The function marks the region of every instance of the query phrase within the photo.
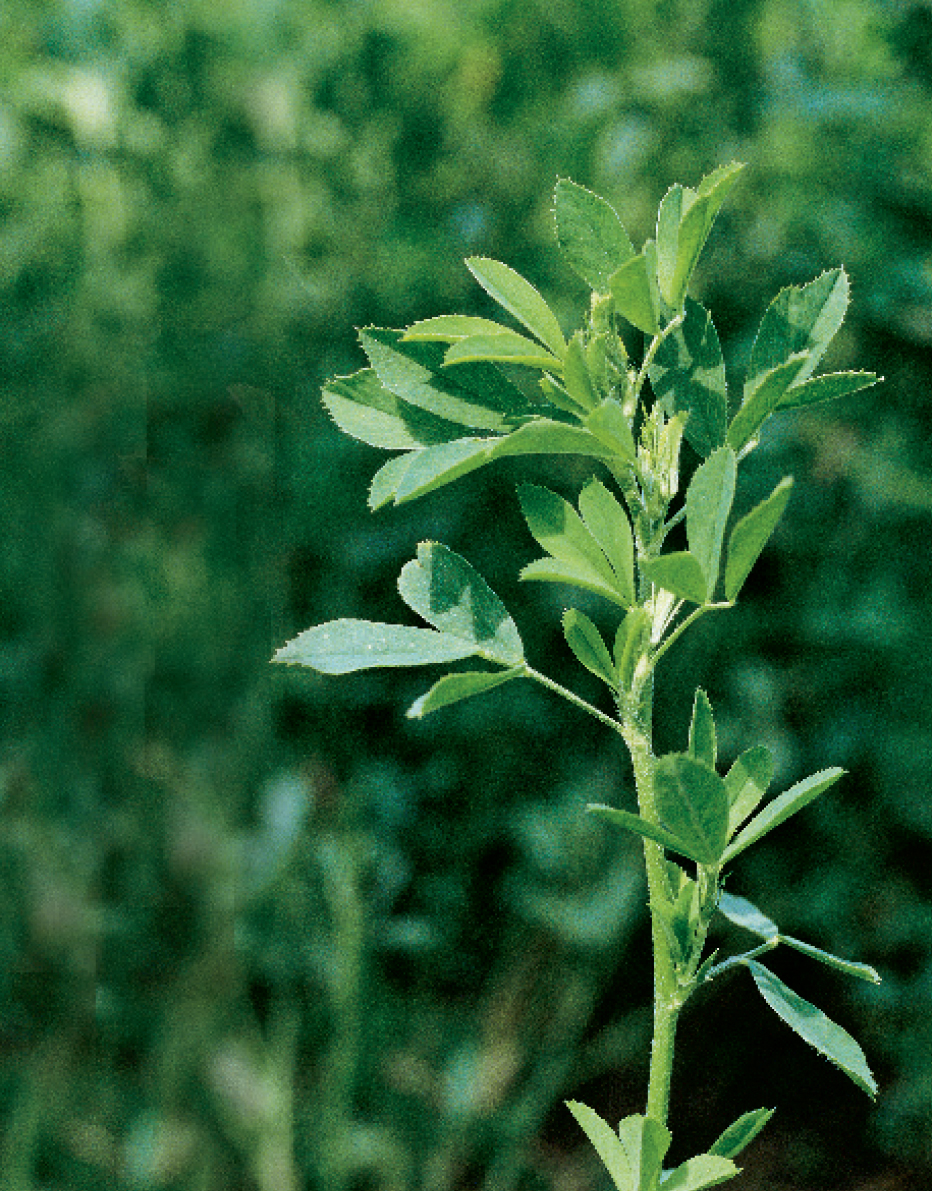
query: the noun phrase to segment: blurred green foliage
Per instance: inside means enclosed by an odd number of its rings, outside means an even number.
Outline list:
[[[862,995],[807,967],[787,978],[806,995],[850,996],[841,1017],[863,1041],[882,1082],[874,1112],[801,1045],[787,1096],[783,1036],[737,984],[687,1018],[673,1104],[684,1154],[757,1102],[786,1105],[748,1161],[745,1187],[842,1189],[918,1187],[932,1177],[932,703],[929,392],[932,369],[932,10],[926,0],[458,0],[188,0],[19,0],[0,9],[0,368],[2,435],[0,590],[0,1185],[13,1191],[89,1188],[564,1191],[601,1185],[559,1100],[580,1093],[609,1117],[640,1108],[649,993],[638,855],[582,815],[583,802],[630,799],[618,745],[536,691],[504,691],[445,713],[443,726],[406,724],[400,711],[422,688],[409,676],[271,680],[267,656],[292,631],[337,614],[397,619],[392,581],[418,537],[440,537],[476,564],[515,612],[532,656],[591,698],[552,622],[531,628],[542,594],[517,589],[515,573],[533,555],[513,496],[519,463],[405,509],[368,515],[364,487],[379,455],[338,435],[319,406],[319,382],[362,365],[352,329],[459,310],[489,314],[461,259],[474,251],[504,259],[534,280],[569,324],[581,290],[553,250],[549,208],[555,177],[567,175],[609,197],[638,240],[665,188],[735,158],[751,163],[709,243],[699,281],[738,379],[760,314],[776,289],[843,262],[854,280],[853,308],[831,366],[876,368],[888,382],[831,410],[781,419],[758,450],[748,506],[789,469],[798,479],[789,514],[728,623],[743,647],[726,655],[713,617],[678,651],[658,694],[659,749],[682,747],[693,683],[707,686],[730,753],[761,739],[776,751],[783,785],[824,763],[848,767],[846,782],[743,866],[743,887],[793,933],[876,964],[886,983]],[[835,854],[832,865],[811,866],[812,838]],[[551,482],[572,485],[585,478],[569,460]]]

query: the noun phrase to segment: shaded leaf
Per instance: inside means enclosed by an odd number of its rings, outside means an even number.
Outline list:
[[[408,450],[457,438],[462,434],[462,426],[444,419],[404,402],[382,385],[373,369],[364,369],[350,376],[333,378],[323,389],[322,395],[324,404],[337,426],[345,433],[372,446],[392,450]]]
[[[755,809],[763,798],[773,776],[774,764],[773,757],[767,746],[754,746],[737,757],[724,779],[729,802],[729,838]]]
[[[485,581],[466,560],[441,543],[425,542],[418,545],[417,558],[404,566],[398,580],[398,590],[406,604],[441,632],[459,637],[475,645],[477,651],[492,660],[507,665],[513,665],[523,660],[523,647],[515,624],[502,603]]]
[[[625,1150],[620,1139],[613,1129],[593,1110],[584,1104],[573,1101],[566,1101],[567,1106],[583,1130],[610,1174],[617,1191],[632,1191],[633,1173]]]
[[[728,803],[722,778],[706,765],[687,754],[670,754],[657,759],[654,775],[654,798],[658,818],[679,839],[688,844],[702,864],[716,865],[727,841]]]
[[[686,494],[686,528],[690,554],[696,558],[706,578],[705,600],[713,598],[718,576],[722,542],[734,495],[737,465],[734,453],[727,447],[721,447],[712,453],[693,475]]]
[[[598,400],[592,384],[583,346],[583,338],[581,332],[576,332],[569,341],[563,365],[564,386],[571,399],[583,410],[588,411],[594,410]]]
[[[651,823],[636,814],[601,804],[587,804],[587,810],[607,820],[615,825],[659,844],[669,851],[699,863],[703,863],[701,857],[691,845],[660,825]]]
[[[823,1012],[787,987],[775,974],[755,960],[747,960],[746,964],[762,997],[785,1023],[810,1045],[842,1070],[873,1099],[877,1091],[877,1086],[861,1047],[843,1028],[829,1019]]]
[[[554,198],[554,215],[558,242],[572,268],[591,287],[600,292],[608,292],[612,274],[634,254],[633,246],[613,207],[603,198],[567,179],[560,179],[556,186]]]
[[[725,367],[719,339],[709,313],[700,303],[687,298],[683,323],[663,339],[649,368],[649,376],[654,393],[668,414],[682,412],[688,415],[684,432],[689,445],[704,458],[725,442],[727,415],[727,391]]]
[[[649,615],[644,607],[636,604],[631,607],[618,627],[614,644],[613,651],[619,683],[624,690],[630,687],[638,660],[649,647],[651,625]]]
[[[723,892],[720,896],[717,908],[727,920],[766,940],[779,936],[779,929],[775,923],[764,915],[753,903],[742,897]]]
[[[743,1114],[719,1136],[709,1149],[710,1154],[732,1159],[738,1156],[762,1130],[774,1114],[774,1109],[760,1109]]]
[[[520,505],[531,534],[548,553],[562,562],[575,566],[581,565],[597,576],[610,589],[615,590],[617,581],[614,573],[598,543],[574,508],[560,496],[541,486],[525,484],[518,488]]]
[[[707,579],[699,562],[691,553],[684,551],[665,554],[655,558],[645,560],[641,565],[642,573],[648,581],[670,592],[679,599],[685,599],[700,605],[705,603],[708,586]]]
[[[493,689],[513,679],[524,676],[525,672],[524,667],[518,666],[504,671],[494,672],[484,672],[470,671],[445,675],[411,705],[407,712],[408,718],[419,718],[459,701]]]
[[[636,448],[629,420],[625,414],[620,403],[612,398],[607,398],[591,413],[584,418],[584,423],[589,431],[614,453],[626,461],[633,462],[636,457]]]
[[[582,665],[613,689],[617,689],[617,681],[611,656],[597,628],[589,618],[577,610],[570,608],[565,611],[562,618],[562,624],[565,638],[571,650]]]
[[[602,577],[584,563],[574,564],[549,557],[528,563],[521,571],[519,576],[520,580],[528,580],[561,583],[577,587],[601,596],[622,607],[626,607],[624,599],[613,585],[606,584]]]
[[[480,653],[478,647],[462,638],[428,629],[350,619],[341,619],[309,628],[276,651],[272,660],[279,663],[303,665],[328,674],[341,674],[373,668],[442,663],[463,659]]]
[[[399,470],[393,493],[395,503],[400,504],[423,496],[488,463],[492,457],[490,453],[500,438],[464,438],[411,453],[407,467]]]
[[[787,504],[793,484],[792,477],[785,477],[775,488],[771,494],[736,523],[730,535],[725,572],[725,596],[730,601],[736,599],[745,581],[772,534]]]
[[[847,974],[875,984],[881,983],[881,978],[878,972],[868,964],[847,960],[797,939],[786,935],[781,935],[781,942],[786,945],[828,966]]]
[[[586,526],[604,554],[614,573],[619,593],[629,605],[635,603],[634,570],[634,547],[633,536],[626,512],[608,489],[598,479],[593,479],[583,489],[579,498],[579,508]]]
[[[727,862],[807,805],[839,779],[845,771],[839,768],[831,768],[819,772],[799,782],[771,802],[751,820],[726,849],[723,860]]]
[[[368,504],[371,511],[376,511],[394,499],[398,489],[408,469],[421,452],[414,451],[392,457],[378,469],[370,483],[368,498]]]
[[[792,386],[781,398],[779,408],[783,409],[812,404],[842,397],[877,383],[881,379],[871,372],[842,372],[823,375]]]
[[[566,346],[559,323],[549,306],[534,286],[509,266],[491,258],[471,257],[465,261],[467,266],[484,290],[548,347],[555,356],[562,359]]]
[[[804,372],[808,360],[804,353],[799,353],[777,366],[771,371],[763,375],[758,386],[749,392],[729,426],[726,437],[727,442],[735,451],[739,451],[755,437],[763,423],[779,405],[792,384]]]
[[[716,732],[711,704],[705,691],[697,689],[695,693],[692,715],[689,732],[689,754],[714,770],[717,758]]]
[[[744,166],[740,163],[731,163],[712,172],[703,179],[695,193],[684,187],[682,199],[679,204],[681,214],[676,240],[675,266],[664,296],[673,310],[679,310],[683,303],[692,274],[718,212]]]
[[[647,258],[643,251],[628,261],[613,273],[610,279],[610,287],[618,313],[635,327],[652,336],[658,333],[659,329],[657,300]]]
[[[492,458],[498,458],[528,454],[578,454],[590,456],[597,459],[608,459],[612,457],[612,449],[601,442],[597,437],[581,427],[543,418],[537,418],[526,423],[505,437],[494,442],[492,448]]]

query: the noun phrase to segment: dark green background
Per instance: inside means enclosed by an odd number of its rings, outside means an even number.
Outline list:
[[[535,553],[513,496],[515,479],[531,475],[571,494],[588,473],[582,463],[500,465],[403,509],[368,514],[364,488],[383,456],[338,434],[319,405],[320,382],[363,365],[353,327],[489,309],[461,261],[470,252],[500,257],[533,279],[572,330],[585,295],[553,244],[549,204],[556,177],[566,175],[608,196],[639,243],[665,190],[735,158],[750,164],[713,231],[694,289],[714,314],[736,384],[760,315],[775,292],[843,262],[854,281],[851,313],[826,365],[884,373],[883,387],[775,422],[744,473],[743,509],[791,470],[798,480],[786,519],[734,612],[707,620],[674,653],[658,689],[658,747],[683,748],[692,688],[701,681],[715,704],[725,760],[758,741],[775,750],[780,788],[824,765],[845,765],[847,779],[735,867],[731,888],[753,898],[789,932],[880,967],[882,987],[859,986],[789,953],[774,968],[860,1038],[882,1085],[876,1107],[772,1016],[740,973],[697,999],[684,1022],[673,1090],[674,1160],[687,1158],[743,1110],[777,1103],[780,1112],[747,1157],[746,1191],[911,1191],[932,1182],[932,612],[930,392],[932,365],[932,8],[923,0],[361,0],[11,3],[0,8],[0,710],[0,1185],[11,1190],[166,1188],[170,1191],[593,1191],[607,1184],[560,1100],[575,1095],[613,1119],[642,1107],[651,995],[638,848],[584,818],[586,799],[631,803],[619,744],[573,709],[519,684],[413,724],[402,713],[430,678],[406,673],[334,679],[269,672],[271,649],[310,623],[339,615],[404,619],[393,581],[421,537],[440,538],[477,565],[517,616],[533,662],[594,700],[598,685],[574,666],[557,627],[565,592],[519,588],[515,574]]]

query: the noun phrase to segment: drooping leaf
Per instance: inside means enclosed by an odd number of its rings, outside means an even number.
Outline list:
[[[566,1101],[567,1106],[583,1130],[607,1169],[617,1191],[632,1191],[633,1173],[624,1147],[619,1137],[607,1122],[585,1104],[573,1101]]]
[[[563,365],[563,376],[566,392],[583,411],[592,411],[598,402],[591,380],[585,354],[581,332],[576,332],[569,341]]]
[[[492,447],[492,458],[499,458],[530,454],[578,454],[604,460],[612,457],[612,450],[586,429],[545,418],[535,418],[494,443]]]
[[[636,814],[602,804],[587,804],[587,810],[623,829],[659,844],[669,851],[699,863],[703,863],[700,852],[689,843],[681,839],[672,832],[659,825],[651,823]]]
[[[746,898],[724,892],[720,895],[717,908],[729,921],[764,939],[771,939],[779,935],[779,927]]]
[[[762,809],[733,840],[725,851],[723,861],[727,862],[806,806],[838,780],[846,772],[838,767],[820,771],[797,783]]]
[[[371,446],[393,450],[407,450],[451,440],[462,435],[462,426],[404,402],[382,385],[373,369],[363,369],[349,376],[332,378],[323,389],[322,395],[324,404],[337,426],[345,433]]]
[[[779,405],[780,409],[802,406],[839,398],[871,386],[883,379],[870,372],[842,372],[822,375],[808,380],[801,384],[794,384],[782,397]]]
[[[757,961],[747,960],[746,964],[762,997],[785,1023],[810,1045],[842,1070],[873,1099],[876,1095],[877,1085],[860,1046],[843,1028],[832,1021],[815,1006],[791,990],[773,973]]]
[[[878,972],[868,964],[847,960],[797,939],[786,935],[781,935],[781,942],[786,945],[828,966],[847,974],[875,984],[881,983],[881,978]]]
[[[787,504],[793,484],[792,477],[785,477],[775,488],[771,494],[736,523],[730,535],[725,570],[725,596],[730,601],[735,600],[750,572],[773,532]]]
[[[767,746],[754,746],[741,754],[735,761],[724,778],[726,791],[729,799],[729,839],[741,824],[757,807],[763,798],[773,776],[774,764],[773,756]]]
[[[663,339],[649,368],[650,381],[657,399],[662,402],[667,413],[683,412],[688,415],[684,433],[689,444],[699,455],[706,457],[725,442],[727,414],[727,390],[725,368],[719,339],[709,313],[700,303],[687,298],[683,323]]]
[[[665,1126],[654,1120],[641,1114],[633,1114],[626,1117],[619,1123],[618,1134],[626,1152],[633,1176],[632,1191],[654,1191],[658,1184],[662,1168],[662,1161],[671,1144],[671,1134]]]
[[[705,603],[708,589],[708,582],[699,561],[688,551],[680,551],[661,555],[655,558],[646,560],[641,564],[642,572],[648,581],[670,592],[679,599],[685,599],[700,605]]]
[[[277,650],[272,660],[279,663],[302,665],[327,674],[342,674],[373,668],[445,663],[473,656],[480,652],[478,646],[459,637],[429,629],[348,619],[339,619],[306,630]]]
[[[400,504],[423,496],[484,465],[490,461],[492,448],[501,440],[496,438],[464,438],[411,453],[407,467],[399,470],[393,493],[395,503]]]
[[[448,349],[444,358],[445,365],[450,366],[469,362],[484,361],[501,362],[557,371],[562,369],[562,362],[536,342],[515,332],[504,331],[503,333],[472,336],[455,341]]]
[[[719,861],[727,839],[728,803],[722,778],[709,767],[688,754],[669,754],[656,760],[654,776],[654,797],[657,814],[660,820],[676,837],[689,845],[702,864],[715,865]]]
[[[657,296],[655,292],[656,281],[650,274],[647,255],[643,251],[636,256],[632,257],[612,274],[609,280],[610,288],[618,313],[634,326],[649,335],[655,335],[659,330]]]
[[[736,477],[736,461],[734,453],[727,447],[721,447],[712,453],[694,473],[686,494],[686,527],[689,552],[700,564],[707,583],[705,599],[709,600],[713,598],[717,581],[723,536],[733,501]]]
[[[404,340],[404,332],[392,329],[369,327],[360,331],[360,341],[381,383],[390,391],[408,403],[442,418],[472,429],[498,431],[510,429],[508,416],[531,412],[527,401],[493,364],[484,362],[463,365],[455,370],[444,368],[445,345],[439,342]]]
[[[511,333],[511,329],[486,318],[462,315],[442,315],[415,322],[404,331],[403,340],[436,341],[450,343],[473,336]]]
[[[490,258],[473,257],[466,260],[467,266],[481,286],[489,295],[528,329],[557,357],[562,359],[566,346],[559,323],[549,306],[534,286],[509,266]]]
[[[612,689],[616,689],[617,681],[611,656],[597,628],[587,616],[578,610],[571,608],[563,612],[562,623],[565,638],[570,648],[581,664],[603,681]]]
[[[781,291],[765,312],[752,348],[745,390],[746,395],[758,388],[765,375],[798,353],[804,353],[808,362],[793,382],[799,386],[808,380],[843,321],[848,303],[848,279],[842,268],[824,273],[804,287],[790,286]]]
[[[740,451],[756,436],[763,423],[779,405],[792,384],[803,372],[807,364],[806,353],[797,353],[761,376],[759,385],[747,392],[745,399],[728,428],[726,440],[733,450]]]
[[[608,489],[598,479],[593,479],[583,489],[579,498],[579,507],[584,523],[603,552],[615,575],[619,594],[630,604],[635,603],[634,570],[634,549],[633,536],[626,512]]]
[[[565,584],[583,589],[601,596],[622,607],[626,607],[623,597],[619,594],[614,585],[609,586],[601,576],[584,563],[574,564],[551,557],[547,557],[530,562],[520,571],[519,578],[523,581],[530,580]]]
[[[472,643],[478,653],[504,665],[515,665],[523,660],[523,647],[515,624],[502,603],[485,581],[466,560],[441,543],[425,542],[418,545],[417,558],[404,566],[398,580],[398,590],[405,603],[438,630]]]
[[[678,311],[682,306],[692,274],[718,212],[744,166],[740,163],[731,163],[712,172],[703,179],[695,192],[684,189],[680,206],[680,219],[676,238],[675,265],[664,296],[673,310]]]
[[[561,179],[557,182],[554,198],[554,215],[558,242],[572,268],[593,289],[603,293],[608,291],[611,275],[635,253],[631,242],[613,207],[603,198],[567,179]]]
[[[740,1173],[740,1169],[727,1157],[709,1154],[693,1157],[674,1169],[662,1182],[662,1191],[701,1191],[724,1183]]]
[[[525,667],[517,666],[506,670],[495,672],[469,671],[445,675],[413,703],[406,713],[409,718],[419,718],[459,701],[491,690],[507,682],[525,675]]]
[[[717,757],[716,733],[712,707],[706,692],[698,688],[695,693],[692,715],[689,732],[689,754],[711,769],[715,769]]]
[[[719,1136],[709,1149],[710,1154],[732,1159],[738,1156],[756,1137],[766,1125],[774,1113],[774,1109],[760,1109],[743,1114]]]
[[[610,589],[615,590],[617,586],[615,575],[600,546],[575,509],[561,497],[547,489],[537,485],[525,484],[520,486],[518,492],[521,508],[531,533],[541,546],[557,560],[575,566],[585,566]]]
[[[614,453],[627,462],[633,462],[636,456],[636,448],[629,420],[626,416],[619,402],[612,398],[607,398],[583,420],[589,431]]]

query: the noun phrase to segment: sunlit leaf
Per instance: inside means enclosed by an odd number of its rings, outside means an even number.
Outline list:
[[[448,342],[448,343],[474,336],[511,333],[511,329],[491,320],[479,317],[460,315],[441,315],[416,322],[405,330],[402,339],[408,341],[414,340]]]
[[[491,449],[492,457],[497,458],[530,454],[577,454],[590,456],[597,459],[610,459],[614,451],[596,436],[581,427],[542,418],[536,418],[494,442]]]
[[[728,600],[736,599],[745,581],[772,534],[788,502],[793,483],[792,477],[784,477],[767,498],[736,523],[730,535],[725,572],[725,595]]]
[[[322,394],[323,402],[334,421],[343,432],[374,447],[395,450],[406,450],[448,441],[462,435],[462,425],[444,419],[404,402],[382,385],[373,369],[365,369],[349,376],[334,378],[325,385]]]
[[[425,542],[418,545],[417,558],[404,566],[398,579],[398,591],[409,607],[440,631],[470,641],[482,655],[502,664],[513,665],[523,660],[523,648],[516,625],[499,599],[484,580],[466,560],[441,543]]]
[[[412,451],[391,458],[384,463],[374,475],[369,487],[368,502],[370,510],[374,512],[395,499],[398,488],[406,473],[421,451]]]
[[[732,765],[724,779],[726,791],[729,799],[729,839],[741,824],[757,807],[763,798],[773,776],[774,764],[773,756],[767,746],[754,746],[741,754]]]
[[[565,638],[570,648],[580,663],[613,689],[617,688],[617,681],[611,656],[597,628],[585,614],[571,607],[565,611],[562,618],[562,624]]]
[[[531,533],[541,546],[556,559],[575,566],[582,565],[598,577],[609,589],[616,589],[617,581],[614,573],[597,541],[573,507],[561,497],[542,486],[525,484],[519,487],[518,494],[522,510]]]
[[[495,672],[483,672],[471,671],[449,674],[439,680],[423,695],[412,704],[407,713],[408,718],[419,718],[464,699],[489,691],[511,680],[525,675],[525,667],[518,666],[507,670]]]
[[[724,362],[718,336],[708,311],[699,303],[687,298],[683,323],[663,339],[649,368],[650,381],[654,392],[668,413],[683,412],[688,414],[684,434],[691,447],[704,458],[725,442],[727,415],[727,388]]]
[[[762,997],[785,1023],[810,1045],[842,1070],[873,1099],[877,1091],[877,1085],[860,1046],[843,1028],[832,1021],[818,1008],[791,990],[771,971],[756,961],[748,960],[746,964]]]
[[[703,179],[695,192],[684,187],[679,202],[672,205],[679,207],[680,219],[676,235],[675,266],[668,280],[664,296],[673,310],[679,310],[683,303],[692,274],[718,212],[744,166],[740,163],[731,163],[712,172]]]
[[[632,1191],[633,1173],[625,1150],[619,1137],[611,1127],[593,1110],[584,1104],[573,1101],[566,1101],[567,1106],[587,1136],[608,1171],[617,1191]]]
[[[399,471],[393,494],[396,505],[419,498],[488,463],[491,458],[491,451],[500,440],[496,438],[464,438],[411,453],[408,465]]]
[[[705,599],[713,599],[718,575],[722,541],[734,495],[736,476],[736,461],[734,453],[727,447],[721,447],[712,453],[694,473],[686,494],[686,527],[689,552],[699,563],[707,582]]]
[[[665,1126],[654,1120],[641,1114],[633,1114],[626,1117],[619,1123],[618,1133],[627,1155],[632,1172],[632,1191],[653,1191],[657,1187],[662,1168],[662,1161],[671,1144],[671,1134]]]
[[[587,804],[587,810],[623,829],[628,830],[644,838],[660,844],[667,850],[698,863],[705,863],[703,850],[680,838],[671,831],[657,824],[651,823],[636,814],[601,804]]]
[[[603,293],[608,291],[611,276],[634,252],[633,246],[613,207],[603,198],[567,179],[559,179],[554,196],[554,214],[558,242],[572,268],[592,288]]]
[[[731,922],[764,939],[771,939],[779,935],[779,929],[775,923],[767,917],[747,899],[723,891],[720,896],[717,908],[722,915]]]
[[[579,509],[586,526],[598,544],[614,572],[619,593],[630,604],[635,603],[634,570],[634,547],[633,536],[626,512],[608,489],[598,479],[593,479],[583,489],[579,498]]]
[[[466,260],[466,264],[478,282],[489,295],[528,329],[556,356],[562,359],[566,346],[559,323],[549,306],[534,286],[509,266],[491,258],[473,257]]]
[[[725,851],[723,861],[727,862],[810,803],[839,779],[845,771],[839,768],[830,768],[816,773],[797,783],[762,809],[735,838]]]
[[[870,372],[842,372],[822,375],[808,380],[801,384],[794,384],[781,398],[779,408],[783,409],[807,405],[839,398],[848,395],[877,383],[883,379]]]
[[[689,552],[683,551],[664,554],[652,559],[645,560],[641,565],[642,572],[646,579],[657,586],[670,592],[678,598],[688,600],[700,605],[705,603],[708,589],[708,584],[704,571],[696,558]]]
[[[688,754],[670,754],[657,759],[654,775],[654,796],[658,818],[676,837],[689,845],[703,864],[714,865],[720,859],[727,837],[728,803],[722,778],[709,767]]]
[[[517,333],[508,331],[499,334],[477,335],[457,340],[448,349],[444,358],[445,365],[450,366],[466,362],[485,361],[501,362],[557,371],[563,367],[561,361],[540,346],[537,342]]]
[[[551,557],[547,557],[530,562],[520,572],[519,579],[567,584],[599,595],[622,607],[628,606],[613,584],[607,584],[601,576],[582,562],[574,564]]]
[[[757,434],[764,422],[779,405],[792,384],[805,370],[808,361],[805,353],[797,353],[761,376],[759,383],[755,388],[746,391],[745,399],[728,428],[726,441],[734,451],[741,451]]]
[[[634,461],[636,454],[636,447],[632,433],[630,421],[625,414],[619,402],[612,398],[607,398],[594,410],[584,418],[584,423],[588,430],[613,452],[626,461]]]
[[[724,1183],[740,1173],[740,1169],[729,1158],[719,1155],[706,1154],[693,1157],[674,1169],[661,1183],[662,1191],[701,1191]]]
[[[689,732],[689,754],[714,770],[717,758],[716,732],[711,704],[705,691],[697,689],[695,693],[692,715]]]
[[[655,292],[655,281],[650,274],[647,255],[643,252],[630,259],[611,275],[610,287],[618,313],[634,326],[649,335],[655,335],[659,330],[657,296]]]
[[[568,394],[582,410],[589,411],[593,410],[599,401],[593,388],[585,355],[581,332],[576,332],[569,341],[563,365],[563,377],[566,390]]]
[[[774,1109],[759,1109],[744,1114],[734,1122],[720,1135],[709,1149],[710,1154],[732,1159],[738,1156],[756,1137],[766,1125],[774,1113]]]
[[[276,651],[272,660],[279,663],[302,665],[327,674],[342,674],[373,668],[443,663],[474,656],[480,652],[478,646],[459,637],[429,629],[348,619],[341,619],[309,628]]]

